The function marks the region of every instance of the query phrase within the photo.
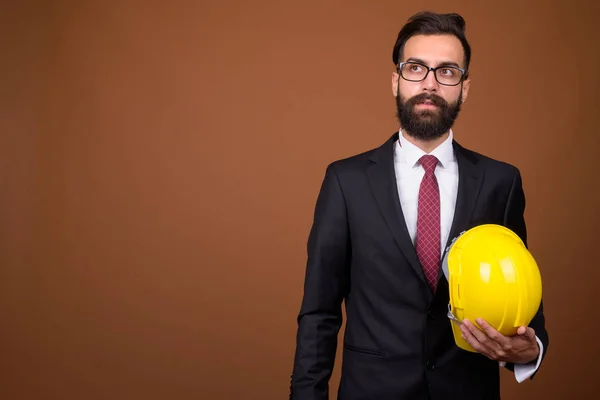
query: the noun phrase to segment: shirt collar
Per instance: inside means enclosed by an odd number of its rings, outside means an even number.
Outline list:
[[[396,144],[395,151],[399,161],[406,163],[413,167],[415,166],[420,158],[427,153],[408,141],[404,136],[401,129],[399,132],[399,139]],[[448,138],[432,151],[428,154],[436,156],[442,168],[446,167],[450,162],[455,161],[455,157],[452,144],[453,140],[453,131],[450,130]]]

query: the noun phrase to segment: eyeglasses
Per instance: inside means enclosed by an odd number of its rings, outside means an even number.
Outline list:
[[[417,62],[402,62],[398,64],[398,71],[401,77],[407,81],[416,82],[424,81],[431,70],[433,71],[436,81],[442,85],[449,86],[455,86],[461,83],[467,74],[466,70],[461,68],[449,66],[441,66],[433,68]]]

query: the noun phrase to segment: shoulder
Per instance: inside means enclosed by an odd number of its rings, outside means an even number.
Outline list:
[[[390,165],[393,160],[393,147],[398,138],[398,134],[394,133],[383,143],[377,146],[361,152],[331,161],[327,166],[327,170],[343,175],[360,173],[364,173],[367,168],[374,163],[389,163]]]
[[[515,165],[506,161],[495,158],[468,148],[464,147],[455,141],[454,144],[455,152],[459,153],[464,157],[475,163],[478,167],[484,169],[487,176],[501,178],[504,180],[509,180],[510,183],[515,179],[520,179],[520,169]]]
[[[366,151],[331,161],[327,167],[330,169],[335,170],[336,173],[348,173],[348,172],[364,170],[365,167],[369,164],[372,157],[376,149],[371,149]]]

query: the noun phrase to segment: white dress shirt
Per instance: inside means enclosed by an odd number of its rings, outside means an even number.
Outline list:
[[[426,152],[409,142],[400,130],[398,140],[394,146],[394,167],[399,197],[407,228],[414,245],[415,243],[417,227],[418,197],[420,185],[425,172],[418,161]],[[452,145],[453,133],[451,129],[448,138],[428,154],[436,156],[438,164],[434,172],[440,189],[440,221],[441,235],[440,254],[442,258],[453,219],[457,196],[459,175],[458,166]],[[543,350],[543,346],[540,340],[536,337],[540,350],[537,362],[525,364],[515,364],[514,370],[516,379],[519,383],[530,377],[540,366]],[[500,362],[500,366],[504,366],[505,362]]]
[[[394,147],[395,159],[394,163],[399,196],[407,228],[414,245],[416,238],[419,188],[425,171],[419,163],[419,159],[427,153],[411,143],[400,133],[399,138]],[[448,138],[430,153],[438,159],[438,164],[435,173],[440,191],[440,214],[441,233],[440,256],[442,256],[445,248],[453,218],[457,195],[458,185],[458,167],[454,153],[452,143],[453,135],[451,130]]]

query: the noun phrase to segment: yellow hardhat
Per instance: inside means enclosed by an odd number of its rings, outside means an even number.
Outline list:
[[[444,255],[442,267],[449,284],[449,298],[448,312],[455,341],[458,347],[471,352],[476,352],[461,336],[460,321],[467,319],[477,327],[476,318],[481,318],[506,337],[515,335],[518,327],[528,325],[540,306],[542,294],[541,276],[535,260],[518,235],[506,227],[492,224],[485,224],[467,230],[454,239]]]

